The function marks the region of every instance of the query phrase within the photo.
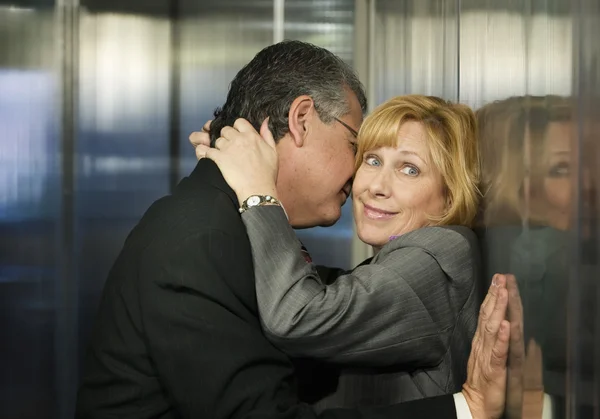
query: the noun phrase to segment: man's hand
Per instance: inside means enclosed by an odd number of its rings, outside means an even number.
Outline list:
[[[493,279],[487,295],[481,307],[477,330],[473,339],[471,352],[468,363],[467,381],[463,386],[462,392],[469,406],[473,419],[479,419],[500,418],[504,410],[507,373],[507,362],[510,334],[510,323],[505,319],[508,302],[508,293],[506,287],[507,275],[496,274]]]

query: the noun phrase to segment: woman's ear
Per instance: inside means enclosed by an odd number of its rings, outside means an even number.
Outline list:
[[[443,195],[445,196],[445,200],[444,211],[446,214],[451,210],[452,206],[453,203],[451,194],[449,189],[447,185],[443,185]]]
[[[309,95],[303,95],[298,97],[292,102],[288,116],[289,126],[289,133],[297,147],[302,147],[307,136],[310,130],[310,122],[315,114],[314,101]]]

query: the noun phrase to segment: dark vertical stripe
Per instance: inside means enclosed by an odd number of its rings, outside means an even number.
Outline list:
[[[62,193],[60,222],[59,243],[57,254],[59,262],[59,273],[56,279],[56,325],[55,348],[56,387],[58,418],[73,417],[78,375],[78,286],[76,266],[76,203],[75,199],[76,183],[76,159],[77,107],[79,59],[78,52],[79,21],[78,6],[74,1],[56,5],[57,11],[57,32],[60,44],[59,56],[60,60],[59,69],[61,84],[61,106],[60,110],[61,128],[61,189]]]

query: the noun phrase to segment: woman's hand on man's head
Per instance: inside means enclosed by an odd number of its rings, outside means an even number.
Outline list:
[[[205,124],[202,132],[195,132],[190,135],[190,142],[195,146],[197,159],[209,158],[217,164],[227,183],[236,193],[240,204],[251,195],[268,195],[276,197],[276,190],[275,186],[278,172],[278,157],[274,138],[268,127],[268,117],[263,123],[259,133],[246,119],[238,118],[233,125],[224,127],[216,141],[214,149],[210,147],[210,138],[208,132],[211,120]]]
[[[208,120],[204,125],[202,131],[190,133],[189,140],[190,142],[195,149],[197,159],[199,160],[204,157],[206,153],[206,149],[210,148],[210,137],[209,133],[212,120]]]

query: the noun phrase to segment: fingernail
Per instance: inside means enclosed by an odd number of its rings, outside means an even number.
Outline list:
[[[399,235],[393,235],[395,236],[390,236],[389,239],[389,241],[391,241],[399,237]]]
[[[492,286],[497,287],[498,287],[498,282],[497,280],[498,276],[496,275],[494,275],[492,279]]]

